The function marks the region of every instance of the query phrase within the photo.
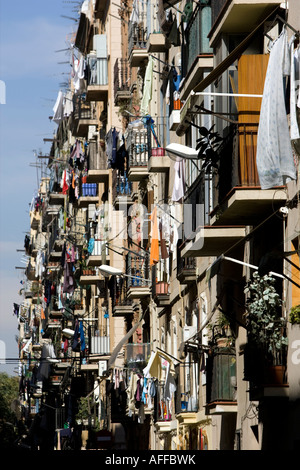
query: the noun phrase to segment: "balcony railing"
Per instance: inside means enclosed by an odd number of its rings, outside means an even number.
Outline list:
[[[132,306],[132,301],[127,297],[128,281],[127,277],[126,279],[120,278],[115,276],[111,291],[112,299],[112,304],[113,310],[117,307]]]
[[[186,45],[183,49],[183,52],[185,56],[183,62],[184,65],[183,70],[183,77],[188,72],[198,55],[208,54],[212,54],[212,50],[209,46],[209,40],[207,37],[211,27],[211,8],[209,4],[205,6],[199,6],[195,9],[187,26],[186,33],[187,36]]]
[[[235,350],[230,348],[221,348],[215,350],[212,356],[207,359],[207,404],[218,401],[225,401],[232,402],[236,401],[236,359]]]
[[[124,175],[119,175],[115,173],[113,176],[113,197],[114,199],[119,196],[130,196],[132,193],[132,183],[128,178],[126,173],[125,171]]]
[[[129,253],[126,256],[126,273],[128,277],[127,284],[128,288],[150,287],[150,281],[149,283],[150,275],[150,270],[149,257],[146,253],[142,255]]]
[[[178,278],[180,282],[185,283],[191,282],[196,280],[196,260],[195,258],[183,257],[179,257],[177,265],[177,278]]]
[[[220,163],[219,172],[220,176],[219,187],[219,202],[236,186],[243,187],[251,187],[260,186],[256,165],[256,156],[257,136],[258,124],[255,123],[247,124],[246,123],[233,126],[220,151]]]
[[[129,167],[138,166],[147,166],[148,162],[148,159],[150,155],[150,149],[148,144],[149,140],[149,133],[148,129],[141,128],[139,129],[134,129],[130,130],[129,134],[127,139],[129,144]]]
[[[146,8],[147,8],[145,3],[143,3],[140,10],[134,14],[133,13],[130,22],[129,20],[128,35],[129,40],[128,43],[128,56],[132,53],[133,49],[146,49],[147,41],[147,29],[146,24],[147,12]]]
[[[212,26],[213,26],[217,19],[223,7],[224,7],[228,0],[213,0],[215,1],[211,2],[211,8],[212,22]]]
[[[83,102],[78,95],[74,95],[73,104],[73,116],[75,121],[83,119],[84,120],[95,120],[96,118],[96,110],[95,108],[92,104]]]
[[[116,101],[119,93],[123,96],[125,96],[121,93],[126,92],[127,97],[130,87],[130,70],[129,66],[128,61],[127,59],[118,58],[115,63],[114,68],[114,93],[115,99]]]
[[[107,58],[100,58],[95,55],[91,54],[87,58],[87,75],[88,79],[87,84],[90,85],[108,85],[108,71]]]
[[[100,320],[83,320],[83,328],[85,339],[86,344],[88,348],[88,353],[91,355],[106,355],[110,353],[110,340],[108,324],[108,318],[107,320],[107,324],[100,324]]]

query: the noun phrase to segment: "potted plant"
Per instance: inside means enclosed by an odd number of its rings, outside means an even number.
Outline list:
[[[214,323],[209,323],[208,327],[211,331],[211,340],[212,346],[220,348],[224,347],[226,348],[234,346],[235,340],[232,329],[230,325],[230,322],[228,318],[224,313],[219,313],[218,317]]]
[[[285,332],[285,320],[281,317],[282,307],[282,301],[274,286],[275,280],[272,276],[268,275],[260,276],[256,271],[251,281],[247,283],[244,291],[248,296],[247,303],[247,311],[245,315],[246,321],[246,327],[248,335],[248,355],[250,350],[251,359],[256,363],[257,370],[262,364],[264,367],[263,380],[274,379],[274,375],[279,371],[282,380],[285,373],[285,355],[288,342]]]
[[[300,303],[299,305],[293,306],[290,311],[289,316],[289,322],[293,325],[298,324],[299,326],[300,322]]]

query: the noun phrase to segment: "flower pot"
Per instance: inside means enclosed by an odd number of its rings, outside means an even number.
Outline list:
[[[266,382],[270,385],[282,385],[286,383],[285,376],[285,366],[281,365],[278,365],[274,366],[268,366],[266,370]]]
[[[81,180],[84,185],[87,181],[87,176],[83,176]]]

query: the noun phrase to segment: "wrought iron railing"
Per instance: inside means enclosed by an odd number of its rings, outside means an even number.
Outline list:
[[[100,320],[83,320],[83,328],[85,340],[89,355],[93,355],[97,354],[101,355],[105,355],[109,354],[110,350],[109,322],[109,318],[104,318],[105,323],[100,323]]]
[[[130,71],[129,64],[127,59],[119,58],[115,61],[114,68],[114,94],[116,98],[116,94],[120,91],[129,91],[130,81]]]
[[[127,280],[127,284],[128,288],[133,287],[151,287],[150,280],[150,270],[149,257],[147,253],[139,254],[137,253],[136,255],[130,252],[126,256],[126,273],[128,277]]]
[[[230,348],[215,349],[212,355],[207,358],[207,403],[219,401],[230,401],[228,402],[236,401],[236,357],[235,350]]]
[[[198,6],[194,11],[187,26],[186,33],[186,45],[185,51],[186,57],[183,64],[186,64],[187,69],[183,71],[183,75],[185,75],[191,67],[194,61],[198,55],[208,54],[212,54],[212,50],[209,45],[209,41],[207,37],[211,27],[211,7],[207,5],[202,6]]]
[[[112,305],[113,309],[118,306],[128,306],[132,305],[132,300],[127,298],[127,291],[128,287],[127,278],[123,278],[116,276],[114,278],[113,284],[111,287]]]

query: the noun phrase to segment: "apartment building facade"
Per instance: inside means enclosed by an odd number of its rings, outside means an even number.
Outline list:
[[[30,210],[30,232],[23,243],[30,260],[26,272],[24,298],[19,307],[20,343],[20,388],[23,416],[29,427],[32,447],[145,450],[227,450],[294,449],[300,438],[296,424],[299,413],[298,327],[299,303],[299,175],[297,86],[300,13],[295,2],[236,0],[188,2],[95,0],[82,2],[76,35],[70,51],[72,71],[68,90],[60,91],[52,114],[57,126],[49,154],[48,176],[43,178]],[[270,143],[286,157],[280,159],[274,150],[265,151]],[[273,134],[268,134],[271,115],[273,119]]]

